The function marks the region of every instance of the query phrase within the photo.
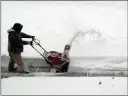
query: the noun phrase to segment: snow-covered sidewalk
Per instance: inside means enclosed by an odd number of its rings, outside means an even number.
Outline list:
[[[1,95],[127,95],[127,77],[90,77],[11,77],[9,78],[3,78],[1,81]]]

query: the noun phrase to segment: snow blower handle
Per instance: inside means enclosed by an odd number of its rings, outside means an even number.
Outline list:
[[[42,48],[45,52],[47,52],[40,44],[40,40],[34,38],[32,41],[32,42],[31,46],[34,47],[33,45],[37,45]]]
[[[40,52],[33,46],[34,44],[40,46],[44,51],[44,53],[47,52],[40,44],[40,41],[39,40],[34,38],[33,40],[32,38],[32,44],[31,45],[40,55],[46,59],[44,55],[45,54],[43,54]]]
[[[40,41],[37,39],[33,38],[32,41],[32,45],[39,45]]]

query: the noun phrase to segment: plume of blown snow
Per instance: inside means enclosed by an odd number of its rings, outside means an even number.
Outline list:
[[[110,36],[109,35],[99,31],[100,30],[91,29],[89,29],[85,31],[81,31],[81,30],[75,33],[72,37],[69,43],[71,45],[72,45],[71,53],[70,54],[74,56],[74,55],[81,56],[127,56],[127,49],[126,40],[123,38],[114,38]],[[77,53],[76,51],[77,49]]]

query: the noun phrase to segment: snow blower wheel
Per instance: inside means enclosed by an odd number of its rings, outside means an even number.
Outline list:
[[[55,68],[51,68],[50,71],[52,73],[57,73],[59,71]]]

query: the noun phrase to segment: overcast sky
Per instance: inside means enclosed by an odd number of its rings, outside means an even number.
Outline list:
[[[47,49],[45,50],[51,51],[49,50],[54,50],[62,52],[64,47],[78,30],[84,31],[86,27],[87,28],[98,29],[102,34],[106,34],[114,38],[116,38],[117,42],[117,43],[120,47],[115,46],[112,44],[105,45],[99,48],[103,51],[96,51],[97,49],[90,47],[92,46],[88,47],[87,46],[86,44],[80,45],[75,45],[72,47],[71,54],[75,56],[79,56],[88,55],[88,56],[95,55],[126,55],[126,51],[127,51],[126,47],[127,31],[127,2],[125,1],[2,1],[1,4],[2,5],[1,10],[1,25],[2,23],[1,28],[2,28],[1,33],[1,40],[2,45],[1,47],[2,49],[1,53],[4,54],[8,54],[7,51],[7,35],[8,37],[7,30],[11,27],[12,27],[15,22],[19,22],[19,23],[23,24],[24,27],[22,31],[28,34],[36,36],[36,38],[40,40],[41,41],[41,45]],[[25,46],[25,50],[24,51],[23,56],[40,56],[36,51],[30,47],[32,46]],[[109,48],[107,47],[105,46],[109,46]]]

